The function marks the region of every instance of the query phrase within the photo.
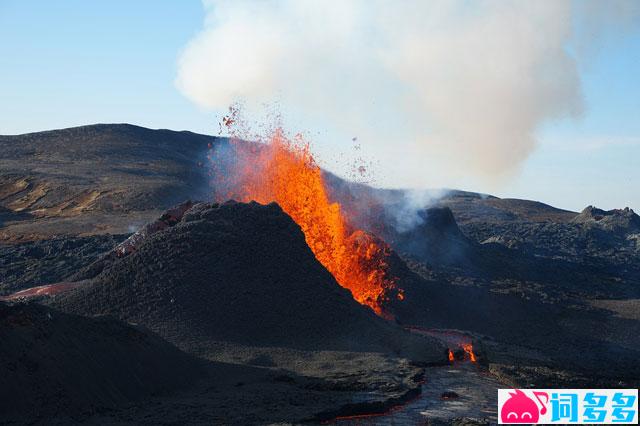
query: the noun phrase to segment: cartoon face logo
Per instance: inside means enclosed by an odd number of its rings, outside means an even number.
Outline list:
[[[546,402],[548,402],[548,395],[543,392],[534,392],[534,395],[540,404],[542,409],[539,409],[537,404],[532,399],[528,397],[520,390],[515,390],[515,392],[509,392],[510,398],[503,404],[500,415],[503,423],[529,424],[538,422],[540,414],[546,414]],[[545,398],[545,404],[540,399],[543,395]]]

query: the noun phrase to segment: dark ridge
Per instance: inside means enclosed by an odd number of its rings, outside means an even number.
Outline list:
[[[41,131],[10,135],[0,135],[0,138],[24,137],[28,136],[41,137],[56,136],[62,133],[71,134],[87,134],[106,131],[125,132],[142,134],[147,133],[158,132],[177,133],[199,137],[211,138],[211,136],[184,130],[156,129],[152,129],[128,123],[97,123],[95,124],[84,125],[65,128]]]
[[[188,351],[216,340],[250,345],[282,346],[306,349],[367,350],[401,354],[426,362],[444,361],[445,351],[441,345],[415,336],[378,317],[370,309],[355,302],[350,293],[338,285],[334,278],[314,257],[299,226],[274,203],[266,205],[229,202],[221,205],[200,203],[187,210],[177,224],[150,235],[138,243],[135,250],[125,257],[112,259],[89,284],[52,298],[52,304],[64,310],[88,315],[109,314],[124,320],[142,324]]]
[[[203,372],[200,362],[150,333],[138,327],[134,327],[108,317],[88,318],[60,312],[51,308],[35,304],[8,305],[0,302],[0,370],[3,374],[0,389],[0,423],[43,421],[53,418],[67,418],[70,423],[76,416],[129,404],[184,388],[194,382]]]

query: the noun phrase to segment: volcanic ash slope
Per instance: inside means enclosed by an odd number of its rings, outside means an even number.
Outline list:
[[[50,423],[54,417],[64,423],[72,423],[89,413],[141,401],[155,395],[163,395],[188,386],[202,374],[201,363],[154,335],[111,318],[89,318],[66,314],[38,304],[7,305],[0,302],[0,424],[15,422],[19,424],[41,421]]]
[[[110,314],[127,321],[142,324],[189,352],[206,351],[207,343],[229,342],[246,346],[262,346],[309,350],[325,350],[382,352],[424,362],[442,362],[446,351],[439,343],[416,336],[377,316],[368,308],[358,304],[347,290],[340,287],[331,274],[318,262],[305,242],[304,235],[298,225],[274,203],[267,205],[228,202],[222,205],[199,203],[190,208],[175,225],[147,237],[127,256],[110,261],[102,271],[87,284],[69,293],[55,297],[52,303],[62,309],[87,315]]]

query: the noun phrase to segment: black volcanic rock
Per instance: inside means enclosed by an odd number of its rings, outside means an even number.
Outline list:
[[[592,206],[588,206],[572,220],[572,223],[581,224],[591,226],[596,226],[609,231],[626,234],[640,231],[640,217],[633,210],[628,208],[622,209],[617,209],[606,211]]]
[[[413,335],[378,317],[370,309],[355,302],[350,293],[338,285],[334,278],[315,258],[306,244],[300,227],[274,203],[267,205],[228,202],[222,205],[201,203],[190,208],[177,224],[147,237],[126,257],[113,259],[89,284],[53,299],[53,304],[65,310],[83,314],[111,314],[124,320],[142,324],[187,350],[210,341],[224,341],[250,345],[282,346],[300,348],[379,351],[402,354],[429,361],[444,360],[444,349],[437,344]]]
[[[203,371],[201,363],[149,332],[107,317],[89,318],[71,315],[37,304],[6,305],[0,301],[0,424],[14,421],[23,424],[34,421],[51,421],[52,417],[67,417],[69,423],[77,415],[137,402],[155,395],[161,395],[181,389],[194,382]]]
[[[427,232],[432,233],[445,234],[449,234],[457,238],[461,238],[462,236],[452,213],[448,207],[434,207],[425,210],[420,214],[423,220],[423,224],[422,228]]]
[[[25,288],[54,283],[61,281],[98,259],[102,254],[111,250],[127,236],[123,235],[95,235],[83,237],[66,236],[45,240],[8,244],[0,244],[0,296],[4,296]]]
[[[398,243],[400,248],[409,253],[417,255],[422,254],[422,257],[429,259],[437,259],[442,262],[451,261],[465,255],[470,248],[470,243],[460,230],[453,215],[451,210],[447,207],[433,207],[418,212],[423,222],[414,229],[408,232],[400,234]]]
[[[424,262],[449,265],[455,264],[460,265],[467,264],[473,254],[474,245],[461,232],[451,211],[448,207],[432,207],[418,211],[419,221],[414,227],[407,230],[399,231],[395,228],[388,228],[383,237],[387,241],[393,246],[396,251],[407,254]]]

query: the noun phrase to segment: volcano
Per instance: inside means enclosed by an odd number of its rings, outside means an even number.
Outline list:
[[[269,204],[227,202],[223,204],[198,203],[189,208],[176,224],[153,234],[137,244],[135,250],[123,257],[113,257],[89,283],[52,298],[50,303],[63,310],[84,315],[109,314],[130,322],[142,324],[186,350],[206,346],[206,342],[225,341],[248,345],[261,345],[308,349],[374,351],[404,355],[427,363],[446,359],[446,350],[440,344],[411,334],[377,316],[371,309],[358,303],[317,260],[307,245],[300,227],[275,203]]]
[[[226,144],[220,144],[212,148],[208,154],[215,198],[221,202],[231,198],[246,202],[254,200],[264,204],[276,201],[282,208],[302,229],[306,242],[318,260],[335,278],[340,285],[350,290],[357,301],[372,308],[377,314],[384,315],[384,307],[390,300],[402,298],[402,290],[397,287],[394,279],[387,271],[388,245],[381,240],[357,227],[343,211],[340,202],[329,199],[329,189],[321,168],[317,165],[307,142],[299,135],[292,140],[286,137],[282,129],[277,129],[262,144],[254,144],[233,138]]]
[[[495,389],[509,385],[567,388],[637,387],[640,382],[640,319],[640,243],[638,217],[631,209],[606,211],[591,207],[579,214],[530,200],[506,199],[462,191],[439,191],[438,199],[419,206],[411,203],[413,191],[384,189],[348,182],[318,168],[305,145],[289,151],[286,140],[276,139],[276,146],[125,125],[100,125],[0,138],[0,298],[15,303],[26,298],[49,306],[19,330],[30,335],[2,339],[7,356],[0,375],[14,386],[45,384],[39,398],[67,408],[53,387],[69,396],[75,386],[90,397],[78,405],[94,423],[139,423],[141,418],[177,423],[262,424],[325,420],[345,415],[379,413],[419,393],[421,373],[426,374],[423,395],[436,395],[436,408],[444,391],[453,390],[474,407],[495,407]],[[183,354],[214,364],[208,383],[191,390],[187,400],[176,394],[134,409],[120,404],[125,390],[113,401],[69,370],[80,365],[88,382],[108,380],[98,370],[114,372],[114,356],[135,364],[166,362],[178,370]],[[144,383],[134,385],[142,398],[164,387],[146,372],[139,376],[127,366],[123,371]],[[451,388],[452,383],[493,396],[485,401]],[[32,406],[8,394],[7,400],[26,416]],[[22,356],[50,352],[60,366]],[[235,163],[226,147],[240,145],[241,165]],[[92,407],[108,407],[113,402],[121,407],[96,417]],[[160,358],[124,336],[140,336]],[[473,346],[467,365],[464,348],[451,335]],[[56,330],[72,338],[66,351]],[[202,203],[187,202],[165,210],[186,199],[205,199]],[[448,365],[446,345],[452,350],[453,365]],[[99,332],[94,324],[114,324]],[[423,409],[418,408],[415,418],[424,420]],[[424,368],[423,363],[445,363]],[[171,344],[183,353],[170,352]],[[97,364],[92,353],[102,354]],[[124,344],[133,352],[119,351]]]

